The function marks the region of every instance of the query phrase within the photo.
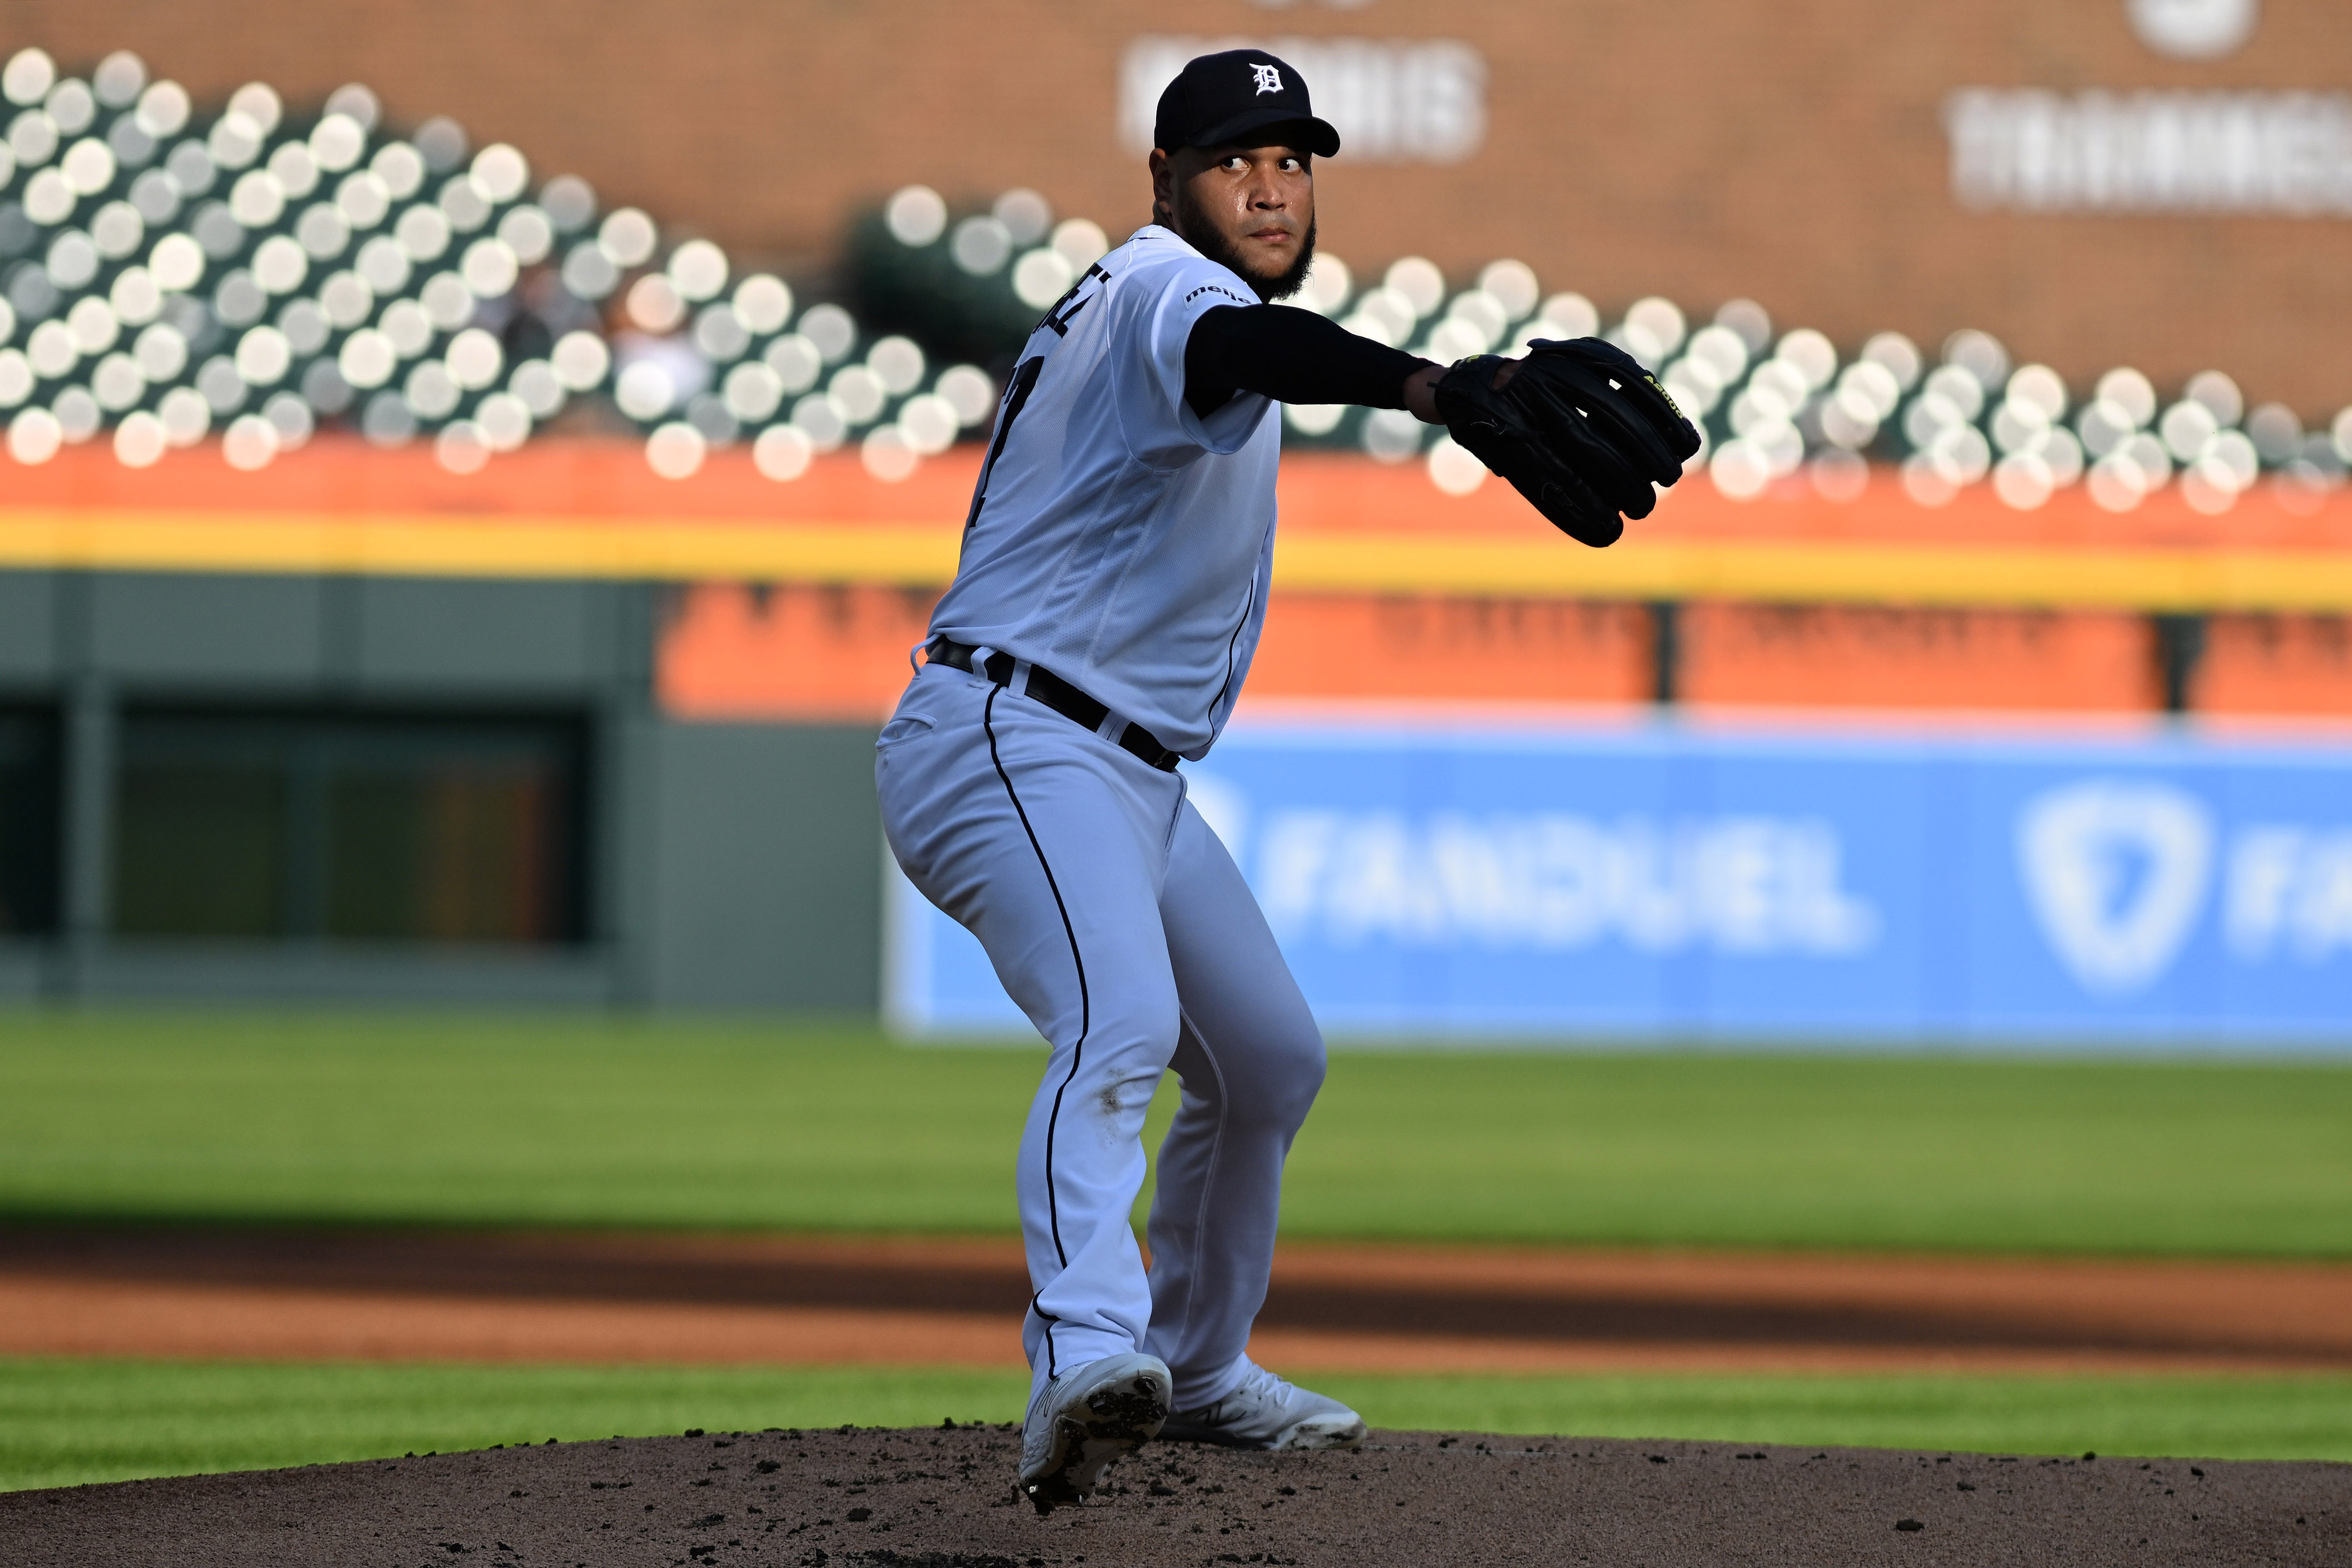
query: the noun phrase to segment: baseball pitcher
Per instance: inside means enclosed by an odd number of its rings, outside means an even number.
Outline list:
[[[1284,1161],[1326,1071],[1320,1033],[1238,868],[1188,800],[1179,761],[1204,757],[1235,706],[1265,616],[1276,521],[1280,401],[1401,408],[1442,424],[1573,538],[1605,545],[1678,477],[1698,437],[1638,363],[1598,340],[1538,344],[1520,361],[1485,356],[1444,368],[1276,302],[1299,288],[1316,247],[1314,161],[1340,150],[1295,69],[1267,52],[1243,49],[1194,58],[1160,99],[1152,154],[1153,221],[1092,267],[1034,329],[1005,389],[967,518],[958,574],[931,619],[926,658],[877,742],[877,783],[889,844],[914,887],[979,937],[1003,984],[1052,1047],[1019,1152],[1016,1185],[1033,1288],[1023,1334],[1034,1373],[1017,1486],[1041,1513],[1090,1494],[1113,1459],[1157,1436],[1263,1448],[1354,1447],[1366,1432],[1358,1413],[1255,1366],[1244,1350],[1268,1283]],[[1147,1170],[1140,1133],[1157,1083],[1172,1067],[1182,1101],[1160,1152],[1147,1273],[1129,1218]]]

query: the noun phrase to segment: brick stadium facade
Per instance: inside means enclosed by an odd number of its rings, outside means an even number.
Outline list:
[[[1459,160],[1339,159],[1327,172],[1325,246],[1360,268],[1421,251],[1458,275],[1509,254],[1612,309],[1653,290],[1701,309],[1740,294],[1850,345],[1887,326],[1931,343],[1962,324],[1984,327],[2081,384],[2112,363],[2135,363],[2168,387],[2207,365],[2228,369],[2254,400],[2284,399],[2312,421],[2350,399],[2352,170],[2323,148],[2325,195],[2251,201],[2240,212],[1983,210],[1955,195],[1950,105],[1968,89],[2188,93],[2330,93],[2352,84],[2352,32],[2325,0],[2271,0],[2243,44],[2213,59],[2170,58],[2137,32],[2125,0],[1890,8],[1848,0],[1649,7],[1391,0],[1200,3],[1179,10],[1121,0],[1075,7],[1022,0],[918,5],[903,0],[668,0],[657,5],[427,0],[390,6],[300,0],[163,5],[146,0],[21,0],[0,12],[0,49],[38,42],[72,68],[127,46],[208,100],[259,77],[301,100],[354,78],[374,85],[398,120],[444,111],[670,220],[699,225],[739,253],[821,271],[852,212],[910,179],[970,197],[1024,183],[1114,230],[1141,216],[1139,158],[1120,138],[1122,73],[1153,40],[1295,37],[1359,66],[1345,90],[1394,98],[1396,116],[1358,143],[1410,142],[1412,115],[1437,112]],[[1413,101],[1412,47],[1456,45],[1438,110]],[[2175,0],[2174,13],[2243,13],[2243,0]]]

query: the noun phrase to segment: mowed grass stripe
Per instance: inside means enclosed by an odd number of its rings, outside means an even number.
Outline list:
[[[757,1369],[268,1364],[0,1360],[0,1490],[172,1475],[266,1468],[528,1443],[766,1427],[937,1426],[941,1419],[1017,1420],[1027,1389],[1021,1373],[879,1368]],[[2352,1378],[2239,1379],[2210,1377],[1745,1377],[1657,1375],[1483,1378],[1342,1376],[1316,1381],[1387,1427],[1829,1447],[1868,1446],[2009,1453],[2352,1459]]]
[[[582,1016],[56,1012],[0,1018],[0,1220],[752,1227],[843,1232],[1010,1232],[1014,1143],[1044,1058],[1041,1048],[904,1048],[860,1020],[709,1024]],[[1290,1163],[1283,1224],[1291,1237],[2338,1258],[2352,1255],[2352,1065],[2166,1060],[1341,1050]]]

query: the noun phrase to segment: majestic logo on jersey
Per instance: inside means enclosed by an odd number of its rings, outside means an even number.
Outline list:
[[[1279,93],[1285,90],[1278,68],[1272,64],[1254,64],[1251,68],[1254,73],[1256,94]]]

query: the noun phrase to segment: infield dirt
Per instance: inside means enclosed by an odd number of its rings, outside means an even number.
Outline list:
[[[309,1360],[1020,1366],[1017,1327],[1028,1284],[1017,1241],[978,1238],[834,1238],[582,1233],[0,1229],[0,1353]],[[2339,1263],[1567,1251],[1319,1245],[1283,1247],[1253,1350],[1277,1367],[1401,1372],[2050,1370],[2284,1371],[2352,1367],[2352,1268]]]
[[[545,1447],[0,1495],[0,1560],[11,1563],[209,1568],[266,1564],[411,1568],[470,1560],[522,1567],[1017,1568],[1298,1563],[1396,1568],[1504,1563],[1684,1565],[2059,1565],[2080,1568],[2254,1564],[2319,1568],[2352,1562],[2352,1465],[2063,1459],[1379,1432],[1362,1453],[1255,1454],[1155,1443],[1116,1468],[1104,1495],[1041,1520],[1012,1490],[1019,1434],[1009,1426],[716,1434]]]

